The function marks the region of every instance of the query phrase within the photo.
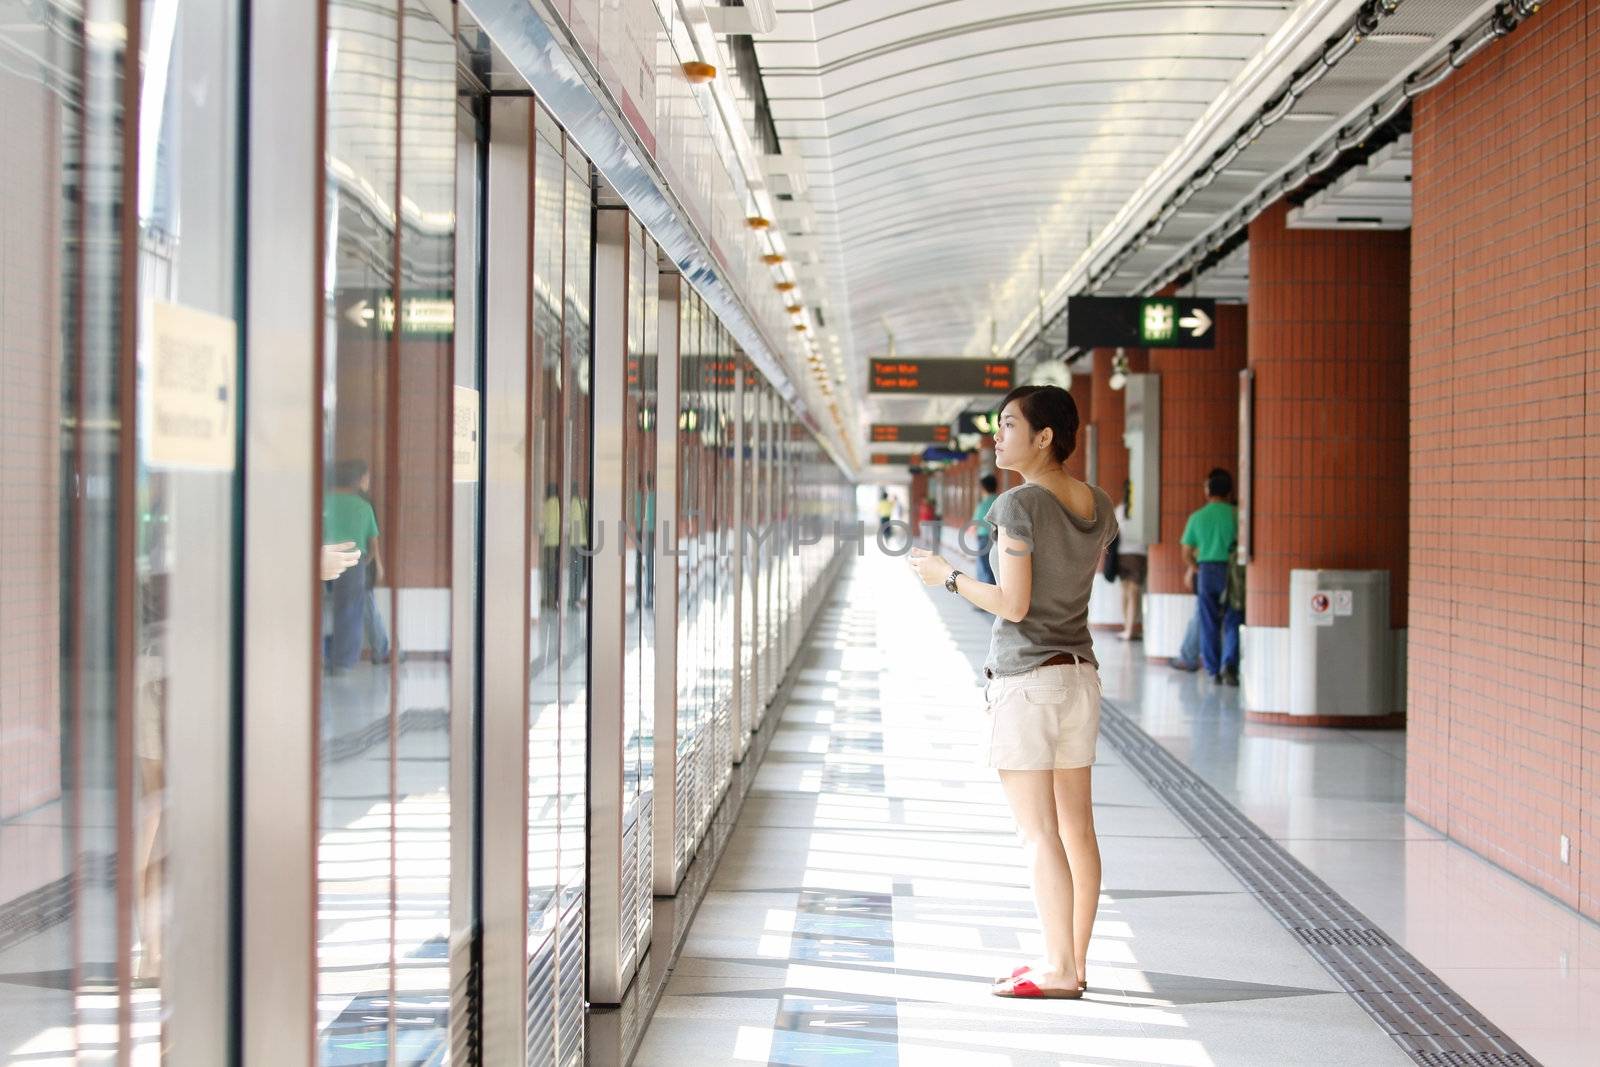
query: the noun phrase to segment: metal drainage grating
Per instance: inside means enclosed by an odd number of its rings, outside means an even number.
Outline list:
[[[1535,1059],[1279,845],[1201,778],[1108,702],[1103,702],[1102,730],[1131,768],[1161,796],[1177,817],[1306,948],[1415,1062],[1433,1067],[1539,1067]]]
[[[1392,942],[1380,931],[1369,928],[1338,928],[1294,926],[1293,931],[1307,944],[1331,946],[1338,945],[1358,945],[1379,948],[1389,946]]]

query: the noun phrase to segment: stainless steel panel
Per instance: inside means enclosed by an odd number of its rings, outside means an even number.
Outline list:
[[[590,650],[592,669],[589,690],[591,705],[589,748],[589,880],[592,905],[588,946],[588,994],[591,1002],[618,1004],[633,972],[632,900],[624,900],[624,774],[626,635],[625,556],[614,548],[600,551],[592,561]],[[629,216],[625,209],[607,208],[596,211],[593,286],[593,439],[592,512],[598,536],[620,537],[626,509],[624,497],[624,421],[627,367]]]
[[[747,625],[746,572],[744,563],[747,484],[745,397],[745,370],[741,362],[736,374],[733,395],[733,465],[731,535],[733,540],[730,570],[732,607],[731,618],[733,638],[727,653],[732,657],[730,711],[732,735],[731,762],[743,762],[750,728],[746,697],[749,675],[745,667],[745,629]]]
[[[317,357],[322,313],[317,221],[322,217],[322,156],[319,141],[322,42],[317,32],[321,4],[312,0],[284,0],[271,19],[257,20],[252,29],[249,65],[249,172],[246,351],[263,356],[246,361],[243,772],[243,915],[242,1050],[245,1067],[299,1067],[309,1064],[314,1026],[311,989],[315,945],[313,843],[317,772],[313,657],[319,628],[316,472]]]
[[[459,107],[457,114],[456,159],[456,283],[454,297],[455,384],[480,393],[473,415],[478,418],[480,454],[472,465],[472,481],[463,481],[466,470],[456,470],[451,571],[451,645],[452,651],[449,787],[450,911],[449,963],[452,1000],[450,1044],[453,1062],[467,1063],[468,1050],[477,1045],[482,1024],[474,957],[478,918],[475,902],[477,869],[476,752],[478,673],[469,657],[477,647],[479,606],[477,591],[479,560],[477,529],[481,499],[482,384],[478,365],[482,308],[479,301],[483,235],[480,223],[482,180],[478,118],[469,108]]]
[[[679,298],[682,279],[676,272],[662,271],[659,279],[657,411],[667,415],[666,432],[659,433],[656,472],[657,495],[656,515],[663,528],[658,540],[655,576],[655,665],[653,753],[654,777],[652,882],[655,894],[669,895],[675,892],[681,872],[680,835],[685,808],[681,773],[678,764],[678,599],[679,559],[676,553],[678,498],[679,435],[676,430],[679,391],[680,313]]]
[[[532,166],[530,154],[533,104],[529,98],[497,97],[491,101],[488,164],[488,217],[495,221],[484,238],[488,302],[482,313],[486,345],[483,406],[484,488],[482,808],[483,1057],[486,1063],[523,1064],[533,1023],[528,1011],[539,971],[529,969],[527,881],[528,727],[528,533],[530,521],[527,484],[530,255]]]

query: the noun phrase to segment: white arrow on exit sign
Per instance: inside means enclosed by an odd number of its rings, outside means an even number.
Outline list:
[[[1212,321],[1202,308],[1195,308],[1192,313],[1179,319],[1180,327],[1189,330],[1193,338],[1198,338],[1204,335],[1212,325]]]

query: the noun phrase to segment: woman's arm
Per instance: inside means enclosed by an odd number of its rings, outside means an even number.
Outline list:
[[[1000,550],[999,569],[996,574],[998,584],[987,584],[963,573],[957,578],[957,592],[976,607],[1014,623],[1020,622],[1026,618],[1030,604],[1032,571],[1030,544],[1012,537],[1002,528],[997,535]],[[954,568],[941,556],[918,549],[912,549],[910,563],[926,586],[941,585]]]

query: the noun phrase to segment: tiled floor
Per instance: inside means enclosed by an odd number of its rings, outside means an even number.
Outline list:
[[[1592,1067],[1600,1063],[1600,927],[1404,814],[1405,732],[1314,730],[1246,724],[1239,710],[1237,691],[1189,674],[1144,663],[1140,646],[1123,644],[1112,635],[1099,641],[1105,695],[1369,918],[1547,1067]]]
[[[1040,952],[1016,838],[994,775],[971,759],[982,714],[974,667],[988,641],[984,619],[943,592],[914,585],[902,562],[869,555],[843,576],[814,633],[780,728],[635,1063],[642,1065],[805,1064],[1132,1065],[1404,1064],[1410,1062],[1394,1044],[1103,743],[1096,772],[1096,815],[1105,861],[1105,888],[1090,957],[1091,996],[1079,1002],[1006,1002],[989,996],[989,978]],[[1121,648],[1108,651],[1108,689],[1126,697],[1137,673]]]

